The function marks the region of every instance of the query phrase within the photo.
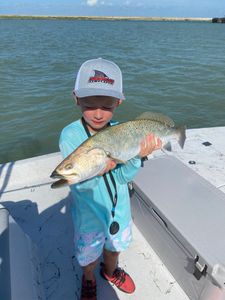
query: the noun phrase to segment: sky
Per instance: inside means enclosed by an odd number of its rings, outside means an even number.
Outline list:
[[[215,17],[225,17],[225,0],[0,0],[0,14],[36,15],[83,16],[145,16],[149,17],[153,16],[164,17],[204,17],[208,18]]]

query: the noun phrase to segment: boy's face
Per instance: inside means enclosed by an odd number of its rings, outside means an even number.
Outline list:
[[[120,100],[116,98],[105,96],[91,96],[89,97],[81,98],[77,98],[77,103],[81,108],[82,113],[83,117],[85,120],[90,131],[95,132],[96,132],[102,129],[107,126],[108,122],[111,120],[115,109],[121,104],[121,100]]]

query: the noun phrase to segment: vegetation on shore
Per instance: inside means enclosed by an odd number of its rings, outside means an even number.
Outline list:
[[[46,16],[30,15],[32,16],[26,15],[0,15],[0,19],[53,19],[74,20],[126,20],[155,21],[204,21],[211,22],[213,18],[192,18],[186,17],[188,18],[182,17],[184,18],[174,17],[140,17],[120,16]]]

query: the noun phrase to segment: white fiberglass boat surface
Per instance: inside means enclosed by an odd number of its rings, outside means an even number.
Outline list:
[[[187,130],[187,140],[183,151],[174,142],[172,154],[156,152],[149,159],[134,181],[134,192],[131,198],[134,223],[132,245],[128,250],[121,254],[120,263],[134,278],[136,285],[135,294],[127,295],[110,285],[99,276],[99,269],[96,270],[99,300],[129,299],[148,300],[225,300],[225,276],[225,246],[222,234],[224,230],[222,226],[225,203],[225,127]],[[81,280],[81,269],[77,263],[73,253],[73,228],[70,214],[71,196],[69,188],[50,189],[52,181],[49,176],[54,168],[62,159],[59,152],[0,165],[0,300],[34,300],[38,299],[61,300],[79,299]]]

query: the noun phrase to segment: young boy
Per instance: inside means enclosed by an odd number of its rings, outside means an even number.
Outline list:
[[[132,180],[137,173],[141,165],[141,158],[148,155],[153,151],[161,147],[161,141],[150,134],[146,138],[141,144],[140,152],[138,156],[130,160],[125,164],[117,164],[112,160],[110,161],[102,174],[79,184],[70,185],[71,191],[73,196],[72,211],[72,215],[74,226],[74,237],[76,258],[83,269],[81,296],[82,300],[96,300],[96,283],[94,272],[99,257],[103,254],[104,263],[101,264],[100,273],[102,277],[115,285],[121,290],[127,293],[133,293],[135,289],[135,285],[131,277],[122,269],[117,266],[118,262],[119,253],[127,248],[131,241],[131,219],[130,202],[127,183]],[[111,120],[115,110],[121,103],[124,98],[122,84],[122,74],[118,66],[112,62],[99,58],[84,62],[81,66],[78,72],[73,93],[74,98],[82,113],[82,118],[66,126],[61,133],[59,146],[63,156],[66,157],[90,136],[107,127],[116,124]]]

